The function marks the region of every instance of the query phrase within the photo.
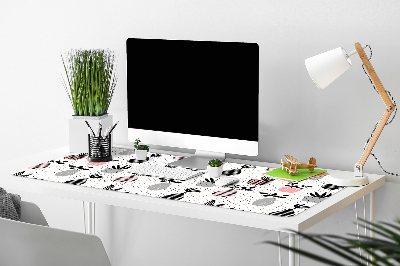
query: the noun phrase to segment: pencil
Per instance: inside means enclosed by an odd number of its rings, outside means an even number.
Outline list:
[[[108,134],[108,133],[110,130],[112,126],[109,126],[106,130],[103,135],[104,135],[104,138],[106,138]]]
[[[119,122],[119,121],[115,124],[114,125],[108,133],[107,136],[109,136]]]
[[[95,136],[94,132],[90,125],[87,121],[86,119],[85,122],[91,131],[93,135],[94,136]]]
[[[100,122],[99,123],[99,127],[100,125],[98,133],[98,137],[101,137],[102,126]]]

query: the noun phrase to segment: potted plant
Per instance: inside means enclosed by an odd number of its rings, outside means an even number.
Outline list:
[[[136,139],[135,142],[134,146],[136,150],[135,152],[137,161],[138,160],[146,160],[147,158],[147,153],[149,150],[149,146],[147,145],[139,145],[140,141],[140,139]]]
[[[98,49],[96,50],[89,50],[73,49],[61,56],[66,76],[66,82],[62,79],[63,84],[71,103],[74,113],[73,117],[69,121],[69,136],[70,152],[84,152],[88,150],[87,137],[87,126],[84,122],[85,119],[93,127],[101,123],[104,128],[107,128],[113,124],[112,116],[107,113],[115,88],[118,77],[116,73],[115,53],[109,49],[105,50]]]
[[[223,164],[221,160],[217,159],[213,159],[208,162],[207,170],[210,177],[213,178],[219,177],[222,174],[223,170]]]

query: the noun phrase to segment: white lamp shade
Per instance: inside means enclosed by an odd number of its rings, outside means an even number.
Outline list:
[[[352,64],[350,59],[347,55],[346,51],[341,47],[340,47],[312,57],[305,60],[305,64],[309,74],[311,78],[314,82],[320,89],[324,89],[326,87],[337,78],[347,70],[349,69]]]

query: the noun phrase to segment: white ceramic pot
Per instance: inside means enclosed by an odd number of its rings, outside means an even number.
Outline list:
[[[136,159],[139,160],[146,160],[147,158],[147,150],[135,150]]]
[[[208,170],[209,177],[214,178],[218,177],[222,174],[223,170],[223,165],[222,165],[218,167],[213,167],[209,165],[207,167],[207,172]]]
[[[113,125],[113,119],[112,115],[107,114],[102,116],[73,116],[69,121],[69,152],[74,153],[88,153],[88,127],[84,120],[86,120],[89,124],[95,133],[96,135],[96,129],[98,128],[99,122],[102,124],[102,132],[104,132],[108,127]],[[111,148],[113,145],[113,140],[111,137]]]

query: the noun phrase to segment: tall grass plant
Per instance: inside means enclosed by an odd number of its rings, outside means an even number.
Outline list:
[[[116,60],[115,53],[109,49],[105,50],[98,49],[96,50],[88,50],[72,49],[61,56],[67,80],[67,84],[62,78],[62,82],[70,100],[75,116],[100,116],[107,113],[115,88],[118,77],[116,73]]]

